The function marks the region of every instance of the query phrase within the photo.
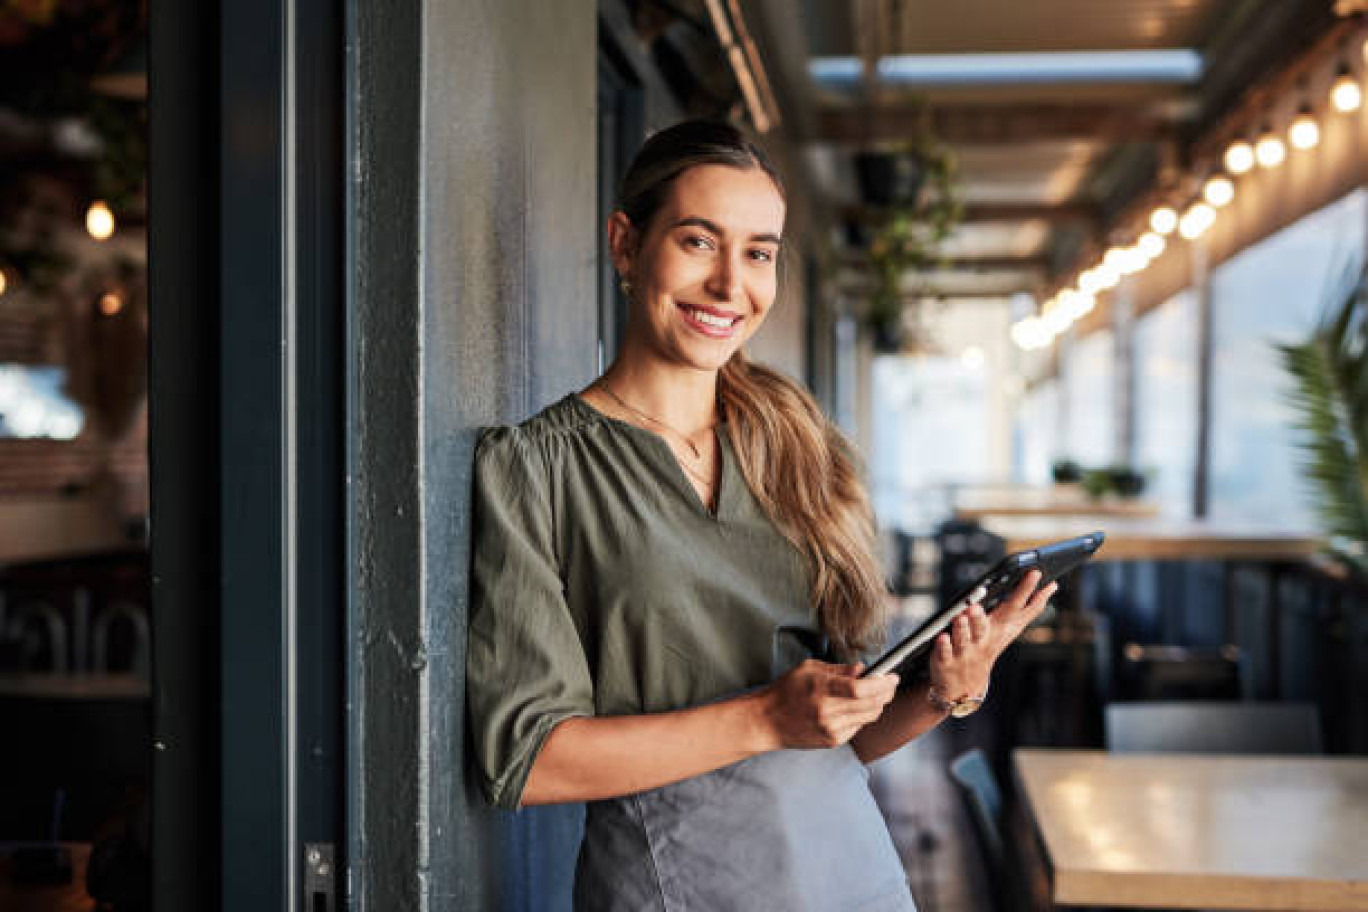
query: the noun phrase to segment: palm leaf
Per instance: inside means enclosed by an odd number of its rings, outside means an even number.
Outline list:
[[[1278,344],[1284,366],[1295,382],[1286,397],[1297,413],[1296,426],[1302,433],[1303,468],[1312,488],[1313,499],[1335,551],[1361,571],[1368,574],[1368,294],[1368,273],[1356,274],[1348,289],[1331,301],[1310,339],[1298,344]]]

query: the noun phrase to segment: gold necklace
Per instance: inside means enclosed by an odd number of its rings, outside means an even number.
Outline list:
[[[701,460],[702,456],[698,448],[689,437],[665,422],[634,407],[622,400],[605,381],[602,385],[604,389],[618,404],[641,417],[646,419],[670,431],[683,440],[697,460]],[[707,426],[709,431],[715,428],[715,424]],[[707,483],[706,479],[699,478]]]

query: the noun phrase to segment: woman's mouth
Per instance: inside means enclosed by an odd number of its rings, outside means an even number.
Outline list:
[[[712,338],[728,338],[734,335],[742,319],[741,315],[725,315],[693,307],[683,304],[678,305],[684,315],[685,320],[692,328]]]

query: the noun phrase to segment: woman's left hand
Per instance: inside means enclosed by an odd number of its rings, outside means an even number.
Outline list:
[[[1039,570],[1031,570],[1012,592],[990,615],[975,603],[957,617],[950,629],[937,637],[930,665],[931,683],[942,696],[951,700],[983,694],[987,689],[993,665],[1004,650],[1041,612],[1058,587],[1056,582],[1036,590],[1042,575]]]

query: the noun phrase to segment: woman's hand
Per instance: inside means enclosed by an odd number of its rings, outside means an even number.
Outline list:
[[[937,637],[930,664],[931,683],[942,697],[953,700],[982,694],[987,689],[993,665],[1004,650],[1041,612],[1058,587],[1056,582],[1036,590],[1042,575],[1039,570],[1031,570],[1018,584],[1009,596],[989,615],[976,603],[957,617],[950,629]]]
[[[877,719],[894,696],[898,681],[897,674],[885,674],[863,679],[857,677],[863,669],[862,665],[836,665],[809,659],[778,678],[762,691],[764,712],[776,748],[828,748],[845,744],[864,726]]]

